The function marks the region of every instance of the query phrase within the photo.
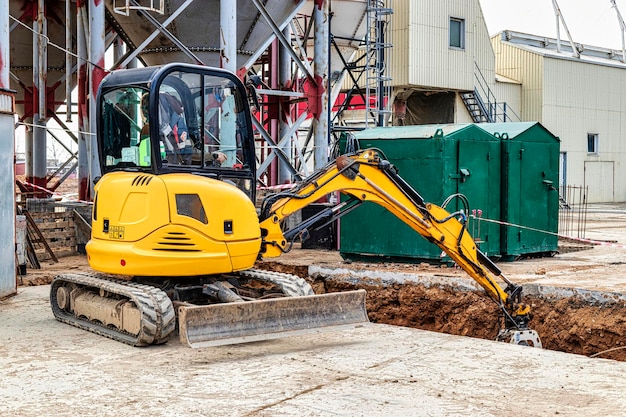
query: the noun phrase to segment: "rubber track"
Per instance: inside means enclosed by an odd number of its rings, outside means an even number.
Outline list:
[[[284,294],[295,297],[300,296],[315,295],[315,294],[311,286],[302,278],[296,275],[271,271],[254,269],[250,269],[236,273],[243,277],[272,283],[278,286]]]
[[[144,346],[152,344],[161,344],[166,342],[174,331],[176,324],[175,312],[171,300],[167,297],[166,293],[155,287],[114,279],[104,275],[92,273],[72,273],[58,275],[52,282],[50,292],[50,304],[54,315],[57,320],[94,333],[134,346]],[[57,302],[57,289],[65,283],[70,283],[93,288],[102,289],[108,292],[121,295],[134,302],[141,313],[141,329],[138,335],[134,335],[79,318],[60,309]]]

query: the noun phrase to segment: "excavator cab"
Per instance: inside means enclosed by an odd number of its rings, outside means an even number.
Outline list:
[[[255,196],[255,164],[254,141],[245,88],[239,79],[231,73],[214,68],[191,65],[172,64],[160,67],[139,68],[113,72],[104,79],[100,88],[98,100],[98,151],[102,174],[117,171],[132,171],[156,174],[179,173],[188,173],[229,182],[237,186],[253,201]]]

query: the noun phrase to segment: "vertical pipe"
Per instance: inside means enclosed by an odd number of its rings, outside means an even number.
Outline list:
[[[557,52],[561,53],[560,32],[560,19],[559,14],[560,16],[560,11],[555,1],[555,0],[552,1],[554,12],[555,12],[556,22],[556,28]]]
[[[82,201],[87,201],[90,197],[89,176],[89,157],[87,144],[90,139],[90,135],[86,134],[89,130],[89,124],[87,108],[88,77],[87,58],[88,58],[86,33],[88,33],[87,10],[83,0],[77,0],[77,37],[77,74],[78,96],[77,102],[78,126],[79,130],[78,139],[78,175],[79,181],[78,188],[78,198]]]
[[[281,45],[278,52],[279,58],[278,83],[280,89],[291,89],[291,59],[285,47]],[[289,129],[289,125],[286,118],[290,115],[290,107],[288,100],[281,100],[279,109],[280,121],[279,137],[282,138]],[[279,163],[278,182],[282,184],[287,183],[291,181],[291,175],[289,170],[281,160]],[[292,156],[291,143],[291,139],[285,143],[282,149],[286,155]],[[283,31],[284,38],[291,40],[291,28],[288,24]]]
[[[72,82],[72,59],[70,53],[66,53],[65,57],[66,73],[66,79],[65,83],[66,91],[66,122],[72,122],[72,104],[71,100]],[[66,51],[72,51],[71,23],[72,19],[71,12],[71,0],[65,0],[65,20],[66,24],[65,39],[65,43]]]
[[[24,140],[25,146],[25,172],[24,170],[26,180],[32,183],[33,179],[33,163],[34,159],[33,152],[33,133],[34,129],[32,125],[34,121],[32,117],[29,117],[24,120],[27,125],[25,128],[25,136]]]
[[[611,0],[612,6],[616,11],[618,22],[620,27],[620,31],[622,48],[622,54],[621,61],[626,63],[626,44],[625,37],[626,25],[624,22],[623,18],[615,0]]]
[[[96,131],[97,125],[96,120],[97,116],[96,99],[97,93],[100,83],[105,75],[105,6],[104,1],[98,0],[89,0],[89,66],[90,70],[89,79],[89,129],[91,136],[87,142],[88,148],[90,180],[99,177],[101,174],[99,163],[96,135]],[[93,197],[93,181],[90,181],[90,196]]]
[[[276,96],[269,96],[268,101],[270,104],[268,113],[269,117],[269,133],[271,136],[274,143],[278,144],[280,137],[279,120],[281,116],[280,113],[280,98]],[[275,38],[269,49],[269,85],[272,90],[277,90],[279,87],[279,83],[278,66],[280,50],[279,41]],[[279,158],[274,158],[271,163],[269,169],[267,170],[268,174],[269,184],[274,185],[279,184]]]
[[[40,32],[38,47],[39,53],[39,59],[38,63],[39,69],[39,78],[38,82],[39,88],[39,114],[41,119],[45,119],[47,117],[46,112],[46,97],[47,75],[47,21],[45,13],[45,0],[38,0],[38,14],[37,18]]]
[[[16,267],[15,259],[16,255],[15,222],[15,205],[13,197],[15,184],[14,157],[15,141],[14,114],[8,111],[9,106],[5,99],[14,100],[13,94],[8,92],[10,88],[9,74],[10,70],[9,1],[1,1],[0,6],[0,93],[4,96],[2,101],[6,107],[0,114],[0,129],[3,133],[3,145],[0,151],[0,193],[3,197],[0,202],[0,299],[13,294],[17,291],[15,271]]]
[[[315,37],[314,42],[314,75],[319,94],[321,94],[319,116],[313,120],[314,130],[314,165],[315,169],[319,169],[325,166],[328,160],[329,122],[329,104],[327,91],[329,64],[328,60],[329,42],[329,32],[328,28],[329,10],[329,0],[316,0],[313,12]]]
[[[125,45],[121,38],[117,37],[114,42],[113,46],[114,58],[114,62],[120,62],[123,57],[125,53]]]
[[[220,0],[220,67],[235,73],[237,70],[237,29],[236,25],[237,9],[237,0]]]
[[[9,9],[8,2],[0,2],[0,89],[4,89],[6,90],[10,89],[10,49],[9,36],[10,32],[9,25]]]
[[[45,47],[44,43],[45,7],[44,0],[38,0],[38,7],[34,11],[35,15],[33,21],[34,30],[33,35],[33,119],[32,148],[32,177],[30,181],[37,186],[44,188],[46,187],[47,162],[47,151],[45,121],[45,93],[46,87],[45,78],[45,61],[44,57]],[[45,197],[45,193],[41,192],[34,194],[39,197]]]
[[[378,83],[377,87],[378,119],[377,126],[385,126],[385,116],[384,112],[385,106],[384,100],[385,96],[385,88],[384,75],[386,62],[385,61],[385,22],[381,13],[376,13],[376,23],[377,27],[376,29],[377,37],[376,41],[377,65],[377,73]]]

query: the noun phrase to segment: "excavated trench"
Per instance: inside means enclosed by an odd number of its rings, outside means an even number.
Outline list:
[[[367,311],[371,322],[410,327],[451,334],[494,340],[501,326],[499,308],[480,290],[457,289],[452,285],[426,285],[414,282],[391,283],[376,279],[364,280],[345,280],[317,274],[313,277],[309,276],[309,266],[286,265],[274,262],[266,262],[258,267],[294,274],[309,280],[316,293],[344,291],[362,288],[367,290]],[[539,332],[544,348],[558,351],[626,362],[626,300],[619,298],[614,299],[592,300],[579,295],[544,294],[540,295],[526,295],[523,300],[532,306],[533,316],[530,327]]]

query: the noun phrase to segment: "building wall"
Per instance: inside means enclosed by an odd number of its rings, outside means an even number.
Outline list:
[[[493,90],[499,106],[504,106],[506,103],[506,109],[498,109],[499,114],[505,110],[507,115],[507,121],[521,121],[521,116],[520,114],[522,106],[521,93],[522,95],[522,87],[521,83],[507,82],[500,82],[496,81],[494,90]]]
[[[408,86],[409,74],[415,70],[409,67],[410,63],[414,60],[412,57],[420,52],[411,48],[409,44],[409,33],[411,25],[409,17],[410,1],[395,1],[393,5],[393,11],[391,27],[391,31],[393,50],[390,76],[392,77],[391,86]]]
[[[535,121],[542,122],[543,88],[544,72],[543,63],[544,65],[543,57],[509,44],[501,43],[499,35],[492,37],[492,43],[495,56],[495,64],[497,73],[514,80],[518,81],[522,84],[521,93],[521,106],[516,111],[523,121]]]
[[[407,1],[394,3],[394,26],[400,31],[404,24],[408,25],[408,32],[401,34],[407,37],[398,36],[398,43],[393,45],[395,50],[404,50],[403,40],[406,39],[408,54],[395,53],[393,66],[396,70],[394,78],[394,86],[404,85],[419,86],[451,90],[473,91],[475,81],[474,77],[475,67],[474,62],[478,63],[485,78],[493,83],[494,75],[494,60],[486,26],[478,0],[471,1],[457,0],[441,0],[437,1]],[[449,46],[449,23],[451,17],[465,19],[465,50],[456,49]],[[408,16],[408,22],[404,21],[404,16]],[[397,24],[396,17],[401,21]],[[409,59],[406,63],[401,61]]]
[[[544,57],[543,125],[561,138],[561,152],[567,152],[567,176],[566,181],[568,185],[583,185],[589,187],[588,200],[594,202],[626,201],[626,143],[623,139],[626,135],[626,90],[625,69],[622,68]],[[589,154],[587,151],[587,133],[598,134],[598,154]]]

